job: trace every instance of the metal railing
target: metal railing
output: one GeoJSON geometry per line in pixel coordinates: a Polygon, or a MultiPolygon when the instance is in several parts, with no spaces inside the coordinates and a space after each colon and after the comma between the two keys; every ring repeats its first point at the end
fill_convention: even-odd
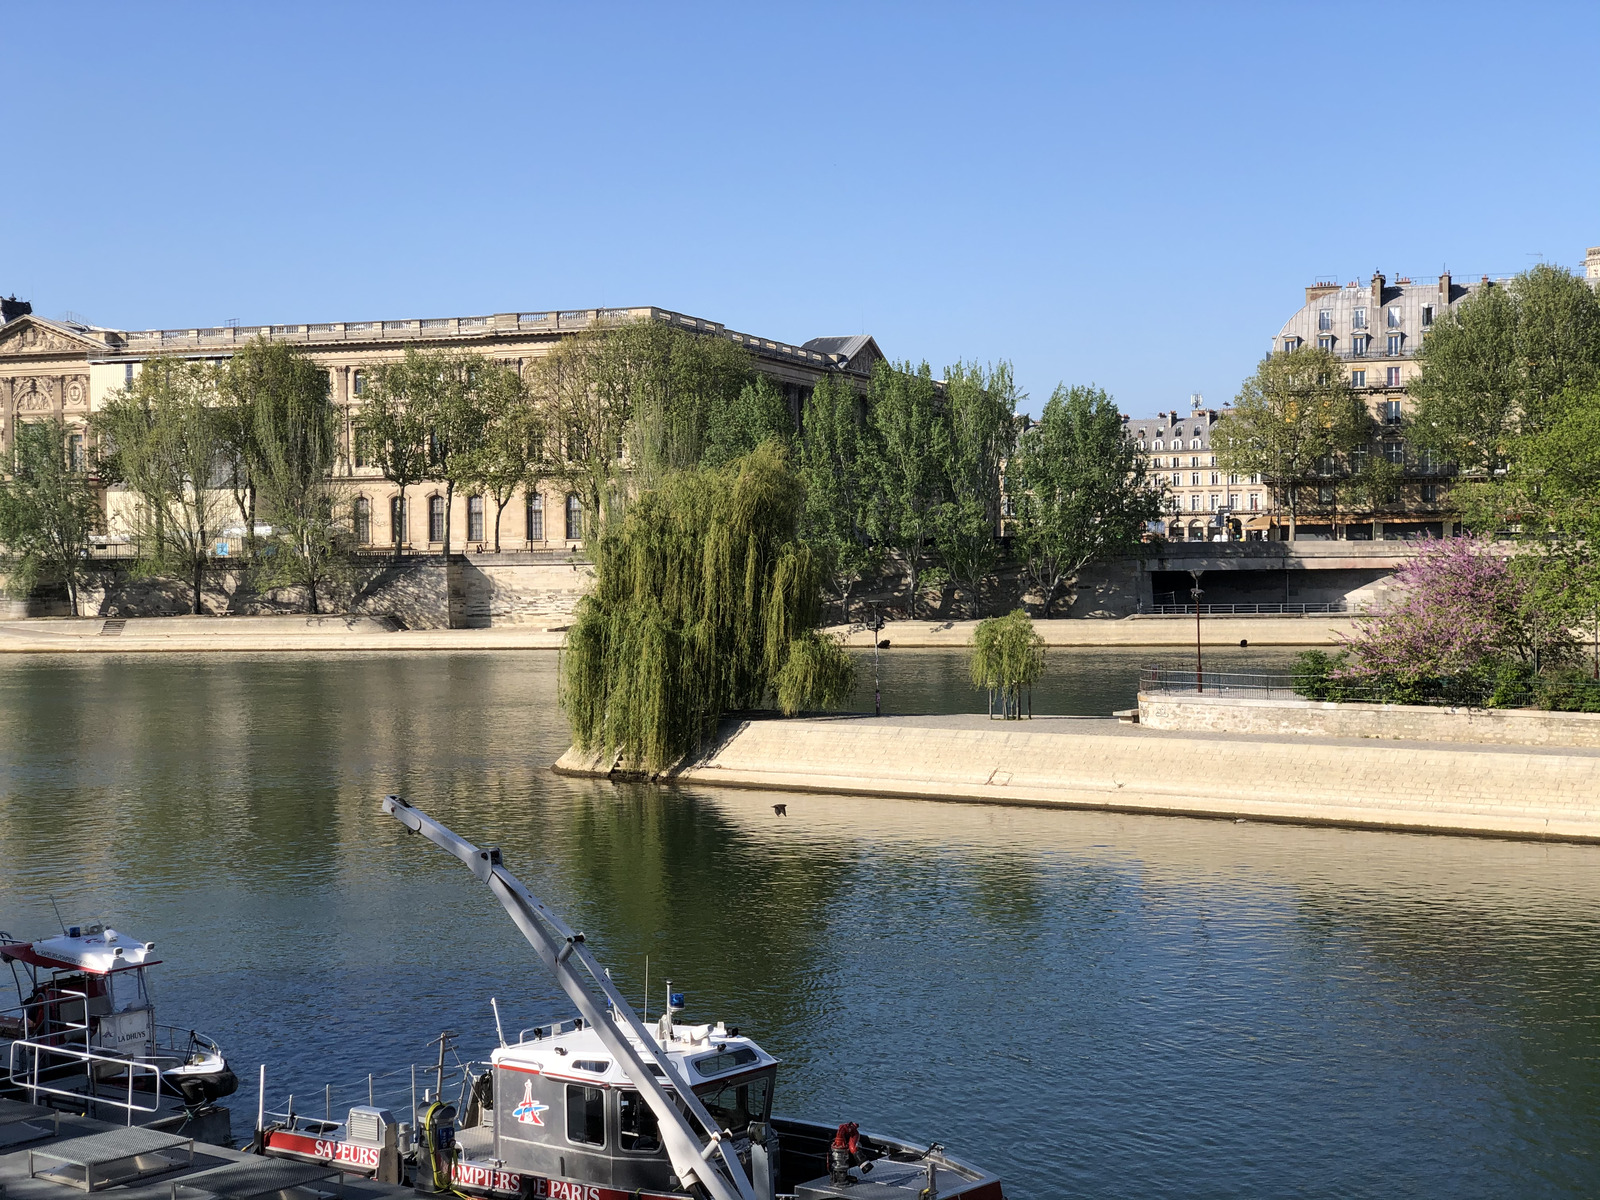
{"type": "Polygon", "coordinates": [[[36,1103],[40,1093],[67,1098],[88,1105],[106,1105],[126,1111],[128,1125],[132,1126],[135,1113],[154,1113],[159,1109],[161,1074],[159,1066],[123,1057],[74,1047],[50,1045],[32,1040],[20,1040],[10,1043],[7,1068],[7,1082],[13,1087],[27,1089],[31,1102],[36,1103]],[[96,1088],[98,1064],[106,1064],[116,1068],[118,1074],[127,1072],[126,1099],[100,1094],[96,1088]],[[84,1069],[84,1085],[69,1088],[52,1085],[76,1074],[70,1069],[81,1062],[84,1069]],[[149,1105],[135,1101],[136,1081],[146,1074],[150,1076],[149,1105]],[[18,1068],[19,1051],[28,1060],[19,1076],[18,1068]],[[41,1082],[41,1076],[48,1076],[52,1082],[41,1082]],[[43,1065],[45,1057],[56,1061],[43,1065]]]}
{"type": "Polygon", "coordinates": [[[1139,691],[1151,695],[1199,694],[1258,699],[1308,699],[1320,701],[1482,709],[1523,708],[1535,703],[1537,695],[1528,687],[1498,687],[1493,681],[1466,676],[1420,680],[1403,687],[1377,677],[1348,678],[1312,673],[1270,673],[1204,670],[1198,673],[1195,668],[1148,665],[1140,669],[1139,691]]]}
{"type": "Polygon", "coordinates": [[[1154,665],[1140,668],[1139,692],[1151,694],[1199,693],[1263,699],[1298,699],[1293,675],[1270,673],[1196,671],[1194,667],[1182,668],[1154,665]]]}
{"type": "MultiPolygon", "coordinates": [[[[1284,615],[1335,614],[1353,611],[1345,601],[1332,601],[1320,603],[1225,603],[1199,605],[1199,615],[1284,615]]],[[[1151,615],[1166,616],[1195,615],[1196,606],[1192,604],[1153,604],[1148,611],[1151,615]]]]}

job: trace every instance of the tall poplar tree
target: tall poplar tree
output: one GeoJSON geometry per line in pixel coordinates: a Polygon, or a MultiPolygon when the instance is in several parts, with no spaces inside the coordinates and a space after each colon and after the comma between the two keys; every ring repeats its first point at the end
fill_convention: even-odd
{"type": "Polygon", "coordinates": [[[945,419],[936,426],[937,446],[945,482],[944,497],[936,513],[934,536],[938,551],[953,580],[966,591],[971,617],[981,617],[982,587],[998,566],[1001,556],[1000,530],[1002,493],[1000,473],[1015,444],[1015,412],[1018,396],[1009,362],[990,367],[961,363],[947,369],[944,397],[945,419]]]}
{"type": "Polygon", "coordinates": [[[913,369],[908,362],[895,367],[881,361],[875,364],[871,383],[865,447],[873,489],[865,510],[867,527],[872,536],[897,557],[907,576],[907,617],[915,618],[923,558],[934,541],[940,507],[946,496],[946,482],[938,450],[948,436],[937,387],[926,362],[913,369]]]}
{"type": "Polygon", "coordinates": [[[840,604],[842,621],[848,622],[850,593],[871,565],[872,552],[862,520],[863,510],[871,486],[870,463],[864,454],[858,409],[860,400],[850,382],[835,376],[823,376],[815,385],[804,409],[798,449],[798,474],[805,491],[800,526],[800,539],[813,551],[827,585],[840,604]]]}

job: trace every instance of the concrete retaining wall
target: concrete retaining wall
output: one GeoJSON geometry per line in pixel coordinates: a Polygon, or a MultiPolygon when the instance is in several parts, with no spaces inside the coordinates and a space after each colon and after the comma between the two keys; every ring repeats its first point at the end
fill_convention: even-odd
{"type": "Polygon", "coordinates": [[[1163,730],[1285,735],[1600,749],[1600,714],[1373,704],[1284,699],[1259,699],[1201,694],[1139,694],[1140,725],[1163,730]]]}
{"type": "MultiPolygon", "coordinates": [[[[1165,733],[1101,720],[1058,718],[997,724],[968,717],[760,720],[729,723],[719,744],[672,775],[676,781],[785,790],[926,797],[1419,830],[1600,841],[1600,756],[1591,752],[1456,746],[1165,733]]],[[[604,775],[611,764],[589,762],[570,751],[556,769],[604,775]]]]}

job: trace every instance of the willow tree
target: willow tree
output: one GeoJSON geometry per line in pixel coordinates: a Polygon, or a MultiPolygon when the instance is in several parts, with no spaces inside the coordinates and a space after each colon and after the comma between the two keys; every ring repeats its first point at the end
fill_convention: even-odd
{"type": "Polygon", "coordinates": [[[596,588],[582,600],[567,639],[561,694],[581,751],[613,755],[650,773],[659,772],[703,744],[724,713],[776,704],[785,714],[839,704],[853,685],[853,663],[838,643],[817,632],[820,614],[819,568],[811,552],[796,541],[803,490],[780,445],[770,442],[724,467],[683,470],[631,500],[625,515],[598,539],[596,588]]]}
{"type": "Polygon", "coordinates": [[[998,698],[1004,719],[1018,719],[1022,716],[1023,695],[1045,672],[1045,641],[1034,628],[1032,620],[1024,610],[1018,609],[1007,615],[980,621],[974,632],[969,659],[970,677],[974,686],[987,691],[991,718],[998,698]]]}

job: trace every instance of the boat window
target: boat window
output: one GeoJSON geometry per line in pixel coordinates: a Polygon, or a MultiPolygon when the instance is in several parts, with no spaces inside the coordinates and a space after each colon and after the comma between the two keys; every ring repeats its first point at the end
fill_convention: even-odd
{"type": "Polygon", "coordinates": [[[142,970],[135,969],[112,972],[109,977],[112,1011],[121,1012],[146,1007],[148,1002],[142,970]]]}
{"type": "Polygon", "coordinates": [[[622,1150],[637,1152],[658,1152],[661,1147],[657,1117],[637,1091],[624,1089],[619,1092],[619,1142],[622,1150]]]}
{"type": "Polygon", "coordinates": [[[755,1051],[747,1047],[741,1047],[696,1059],[694,1063],[697,1071],[703,1076],[709,1077],[730,1072],[758,1061],[758,1056],[755,1051]]]}
{"type": "Polygon", "coordinates": [[[578,1070],[600,1074],[604,1074],[610,1067],[609,1060],[575,1060],[573,1065],[578,1070]]]}
{"type": "Polygon", "coordinates": [[[696,1093],[711,1115],[723,1128],[735,1133],[743,1132],[752,1121],[763,1121],[767,1118],[774,1075],[768,1073],[736,1081],[731,1081],[718,1088],[696,1089],[696,1093]]]}
{"type": "Polygon", "coordinates": [[[570,1142],[600,1146],[604,1146],[604,1089],[600,1088],[569,1084],[566,1089],[567,1123],[567,1137],[570,1142]]]}

